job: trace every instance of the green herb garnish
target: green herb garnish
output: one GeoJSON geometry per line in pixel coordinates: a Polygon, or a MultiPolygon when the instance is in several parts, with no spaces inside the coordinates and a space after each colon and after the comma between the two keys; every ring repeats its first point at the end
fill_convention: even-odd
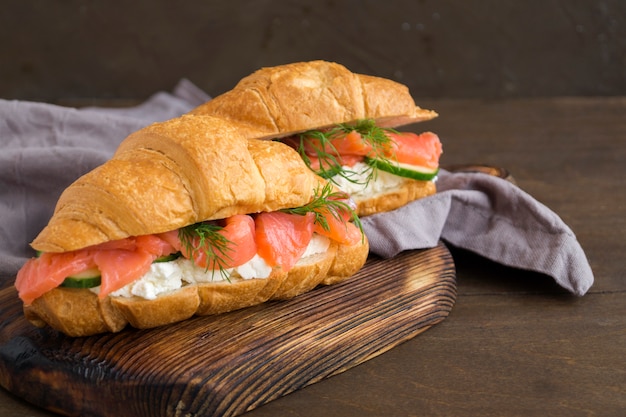
{"type": "Polygon", "coordinates": [[[194,258],[200,253],[204,254],[206,258],[206,270],[208,271],[210,265],[218,266],[217,267],[224,278],[230,282],[227,270],[228,263],[232,260],[228,252],[233,251],[232,242],[219,232],[224,228],[212,223],[201,222],[184,227],[179,230],[178,235],[185,252],[189,259],[194,263],[194,258]]]}
{"type": "Polygon", "coordinates": [[[361,222],[353,208],[345,201],[348,197],[346,193],[339,191],[335,191],[333,184],[328,181],[320,191],[319,187],[315,189],[313,198],[308,204],[299,207],[279,210],[286,213],[301,215],[305,215],[310,212],[314,213],[315,217],[314,222],[320,225],[327,232],[330,228],[325,215],[328,212],[335,218],[339,220],[343,219],[342,213],[348,213],[352,222],[358,227],[362,235],[364,235],[361,222]]]}
{"type": "Polygon", "coordinates": [[[385,151],[389,146],[391,140],[388,134],[397,132],[390,128],[382,128],[376,125],[374,119],[362,119],[353,124],[343,123],[325,131],[315,130],[307,131],[298,135],[300,142],[297,150],[307,166],[311,167],[311,161],[306,151],[312,151],[319,160],[320,166],[315,172],[324,178],[332,180],[333,176],[338,175],[353,183],[360,183],[366,185],[376,176],[374,167],[367,168],[369,172],[364,182],[355,179],[356,172],[343,169],[340,160],[339,153],[331,141],[340,136],[346,135],[353,131],[358,132],[365,143],[372,146],[372,151],[369,157],[386,160],[385,151]]]}

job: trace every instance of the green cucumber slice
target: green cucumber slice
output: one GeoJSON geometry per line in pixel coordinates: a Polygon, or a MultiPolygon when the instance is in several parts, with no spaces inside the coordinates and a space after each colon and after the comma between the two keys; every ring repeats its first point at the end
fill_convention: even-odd
{"type": "Polygon", "coordinates": [[[180,257],[181,255],[180,251],[172,254],[162,256],[155,259],[154,263],[167,262],[172,261],[180,257]]]}
{"type": "Polygon", "coordinates": [[[429,181],[435,178],[438,174],[439,168],[432,169],[403,163],[394,162],[387,160],[366,157],[365,162],[371,166],[394,175],[417,180],[429,181]]]}
{"type": "Polygon", "coordinates": [[[77,274],[67,277],[60,286],[62,287],[77,288],[90,288],[99,286],[101,283],[101,278],[100,271],[96,268],[92,268],[77,274]]]}
{"type": "MultiPolygon", "coordinates": [[[[101,285],[101,274],[98,268],[91,268],[80,273],[66,277],[60,286],[70,288],[92,288],[101,285]]],[[[180,252],[175,253],[163,256],[157,258],[154,262],[168,262],[176,259],[181,256],[180,252]]]]}

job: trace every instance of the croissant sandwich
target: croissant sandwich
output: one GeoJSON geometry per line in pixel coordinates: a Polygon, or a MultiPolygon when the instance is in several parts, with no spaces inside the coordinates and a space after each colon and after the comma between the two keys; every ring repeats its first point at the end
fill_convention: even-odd
{"type": "Polygon", "coordinates": [[[352,276],[367,260],[368,246],[350,200],[331,183],[312,172],[293,149],[280,142],[248,139],[242,135],[238,124],[215,117],[186,115],[179,118],[151,125],[130,135],[122,142],[111,160],[78,179],[63,192],[48,224],[31,244],[39,256],[29,259],[18,273],[15,284],[28,320],[40,327],[48,325],[70,336],[80,336],[119,331],[128,325],[138,328],[150,328],[181,321],[196,315],[217,314],[258,304],[270,300],[289,299],[320,285],[331,285],[352,276]]]}
{"type": "Polygon", "coordinates": [[[297,149],[306,164],[322,177],[329,179],[354,198],[357,204],[357,215],[363,216],[395,209],[413,200],[436,193],[435,183],[442,147],[438,136],[430,131],[420,134],[396,131],[396,127],[434,119],[437,115],[434,111],[422,109],[416,105],[406,86],[388,79],[353,73],[340,64],[323,61],[310,61],[273,67],[263,68],[244,78],[231,90],[192,110],[191,114],[216,115],[245,124],[249,135],[262,134],[265,139],[279,139],[297,149]]]}

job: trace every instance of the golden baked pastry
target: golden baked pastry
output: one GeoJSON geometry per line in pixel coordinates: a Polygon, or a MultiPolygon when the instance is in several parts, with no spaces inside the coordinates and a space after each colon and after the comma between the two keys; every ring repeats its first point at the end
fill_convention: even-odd
{"type": "MultiPolygon", "coordinates": [[[[300,139],[309,132],[327,132],[339,126],[357,126],[364,121],[369,121],[379,129],[395,128],[406,125],[430,120],[438,116],[435,111],[420,108],[415,102],[406,86],[389,79],[354,73],[338,63],[317,60],[263,68],[240,80],[233,89],[222,94],[192,110],[190,114],[219,116],[234,121],[243,126],[242,133],[248,137],[271,139],[290,138],[292,145],[310,157],[315,156],[311,150],[303,150],[300,139]]],[[[391,170],[396,177],[403,170],[409,169],[407,176],[386,182],[371,173],[371,166],[346,163],[341,168],[345,173],[352,170],[359,173],[370,171],[367,179],[358,180],[362,186],[345,188],[357,203],[357,213],[361,216],[392,210],[412,201],[435,193],[436,188],[433,180],[436,176],[441,148],[438,138],[430,133],[429,153],[430,158],[425,169],[421,160],[418,168],[402,165],[402,169],[398,170],[395,155],[388,155],[384,168],[391,170]]],[[[332,164],[342,165],[334,157],[344,155],[338,150],[338,155],[331,153],[332,164]]]]}
{"type": "MultiPolygon", "coordinates": [[[[32,247],[44,254],[28,261],[18,274],[16,286],[23,301],[26,317],[37,326],[48,325],[70,336],[82,336],[105,332],[117,332],[129,325],[139,328],[150,328],[184,320],[192,316],[222,313],[276,299],[292,298],[321,284],[337,283],[353,275],[365,263],[368,253],[368,241],[361,233],[358,239],[339,241],[331,236],[313,235],[322,246],[301,254],[295,265],[270,261],[263,257],[244,272],[239,264],[228,264],[238,253],[239,248],[229,235],[219,235],[226,250],[216,245],[210,262],[200,265],[194,248],[188,248],[179,231],[194,225],[215,227],[216,233],[228,228],[228,219],[245,217],[242,230],[258,239],[258,217],[281,210],[292,210],[318,200],[320,190],[333,190],[326,181],[312,172],[293,149],[280,142],[246,139],[237,123],[212,116],[185,115],[179,118],[153,124],[130,135],[122,142],[111,160],[78,179],[63,192],[48,224],[32,243],[32,247]],[[177,277],[173,288],[161,288],[158,274],[143,284],[149,290],[135,290],[138,282],[147,278],[143,273],[127,282],[107,283],[125,273],[115,268],[131,269],[128,259],[137,259],[152,270],[163,255],[180,257],[157,264],[177,277]],[[74,278],[77,271],[83,274],[95,268],[101,274],[99,286],[88,288],[66,287],[66,281],[86,283],[84,276],[74,278]],[[83,262],[80,270],[64,269],[77,262],[83,262]]],[[[342,210],[348,206],[343,203],[335,203],[342,210]]],[[[190,240],[201,247],[203,240],[190,240]]]]}

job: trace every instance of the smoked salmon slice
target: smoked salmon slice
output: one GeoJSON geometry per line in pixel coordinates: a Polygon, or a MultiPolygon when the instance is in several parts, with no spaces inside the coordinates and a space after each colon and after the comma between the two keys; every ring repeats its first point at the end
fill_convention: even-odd
{"type": "Polygon", "coordinates": [[[95,267],[95,263],[92,254],[85,250],[80,250],[66,253],[43,253],[40,257],[31,259],[19,270],[15,282],[15,286],[18,291],[19,296],[26,305],[30,305],[34,300],[43,294],[59,286],[64,280],[68,276],[76,274],[95,267]]]}
{"type": "Polygon", "coordinates": [[[326,222],[327,228],[323,224],[316,222],[314,226],[314,232],[321,235],[325,236],[342,244],[349,245],[357,244],[363,238],[361,230],[354,224],[348,221],[349,217],[340,213],[332,213],[327,209],[321,213],[324,217],[326,222]]]}
{"type": "MultiPolygon", "coordinates": [[[[340,166],[352,166],[368,157],[378,158],[382,157],[402,163],[434,169],[438,167],[440,157],[442,153],[442,146],[438,136],[430,131],[419,134],[408,132],[401,132],[389,131],[385,133],[390,142],[379,144],[376,149],[355,129],[345,134],[338,135],[325,141],[313,136],[307,138],[302,142],[304,152],[309,160],[309,167],[315,171],[327,171],[340,166]]],[[[300,141],[296,136],[282,140],[286,143],[297,149],[302,145],[300,141]]]]}
{"type": "Polygon", "coordinates": [[[158,234],[157,236],[172,246],[176,252],[178,252],[182,250],[182,245],[179,236],[179,230],[174,230],[172,231],[166,232],[158,234]]]}
{"type": "Polygon", "coordinates": [[[408,132],[400,133],[389,133],[392,140],[392,149],[389,153],[388,157],[397,160],[397,162],[434,169],[439,166],[439,160],[442,153],[442,145],[438,136],[431,132],[426,132],[419,134],[408,132]]]}
{"type": "Polygon", "coordinates": [[[121,249],[113,249],[111,250],[104,250],[95,252],[93,256],[95,262],[101,272],[101,282],[99,298],[103,298],[112,292],[117,290],[134,281],[148,272],[152,263],[157,257],[156,255],[140,250],[133,251],[121,249]]]}
{"type": "Polygon", "coordinates": [[[94,261],[101,273],[101,283],[99,297],[102,298],[139,278],[148,272],[152,263],[158,257],[170,254],[175,251],[173,246],[156,235],[144,235],[105,243],[105,250],[100,246],[92,251],[94,261]]]}
{"type": "Polygon", "coordinates": [[[258,214],[255,219],[257,250],[259,256],[264,259],[269,266],[279,266],[287,272],[294,266],[304,253],[313,235],[315,216],[314,212],[309,212],[303,215],[280,212],[264,212],[258,214]]]}
{"type": "MultiPolygon", "coordinates": [[[[346,166],[350,167],[355,165],[357,163],[363,161],[365,157],[361,155],[340,155],[335,158],[336,162],[339,166],[346,166]]],[[[326,160],[322,162],[317,156],[308,156],[310,161],[309,166],[311,169],[315,171],[332,169],[335,165],[330,163],[326,160]]]]}
{"type": "Polygon", "coordinates": [[[155,235],[146,235],[107,242],[87,248],[65,253],[43,253],[39,257],[31,259],[18,271],[15,285],[21,298],[27,306],[38,297],[62,284],[66,277],[97,267],[101,273],[101,286],[99,295],[101,299],[111,292],[116,290],[137,279],[147,272],[152,262],[158,257],[175,252],[175,248],[165,240],[155,235]]]}
{"type": "MultiPolygon", "coordinates": [[[[208,236],[209,230],[205,228],[205,232],[202,225],[197,226],[195,234],[187,244],[181,244],[179,239],[178,246],[184,257],[193,260],[196,265],[210,270],[232,268],[243,264],[253,258],[257,251],[257,245],[255,239],[255,221],[250,215],[235,215],[226,219],[223,228],[214,228],[212,237],[208,236]],[[204,238],[199,234],[206,232],[204,238]]],[[[174,239],[168,235],[167,239],[174,239]]]]}
{"type": "Polygon", "coordinates": [[[316,138],[307,138],[304,142],[304,150],[307,156],[316,159],[320,155],[331,155],[337,157],[343,158],[351,156],[361,159],[372,152],[373,146],[362,138],[360,133],[354,130],[346,134],[335,137],[326,142],[316,138]]]}
{"type": "Polygon", "coordinates": [[[158,257],[168,255],[178,250],[170,243],[166,240],[157,235],[142,235],[134,238],[136,243],[136,250],[149,253],[155,255],[158,257]]]}
{"type": "MultiPolygon", "coordinates": [[[[366,156],[373,150],[373,146],[363,139],[362,135],[355,130],[353,130],[346,134],[332,139],[330,142],[333,149],[330,153],[337,155],[355,155],[366,156]]],[[[319,147],[319,143],[312,144],[319,147]]]]}

